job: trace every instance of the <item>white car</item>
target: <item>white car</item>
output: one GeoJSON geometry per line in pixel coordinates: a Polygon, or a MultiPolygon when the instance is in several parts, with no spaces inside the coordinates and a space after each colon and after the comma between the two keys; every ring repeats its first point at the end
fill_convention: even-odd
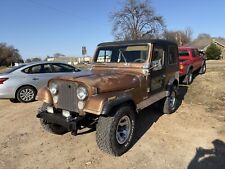
{"type": "Polygon", "coordinates": [[[8,69],[4,72],[0,74],[0,99],[9,99],[13,102],[17,102],[17,101],[26,103],[29,102],[34,101],[38,90],[42,87],[47,85],[48,80],[57,76],[72,75],[76,74],[75,73],[80,71],[80,70],[70,65],[64,63],[56,62],[40,62],[36,63],[24,64],[17,66],[8,69]]]}

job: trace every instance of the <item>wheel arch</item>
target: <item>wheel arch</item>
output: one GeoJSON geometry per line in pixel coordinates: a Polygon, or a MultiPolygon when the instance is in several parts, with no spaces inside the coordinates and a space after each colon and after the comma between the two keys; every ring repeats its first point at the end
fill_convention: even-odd
{"type": "Polygon", "coordinates": [[[187,74],[190,70],[193,70],[193,65],[189,65],[187,70],[187,74]]]}
{"type": "Polygon", "coordinates": [[[173,83],[174,86],[178,87],[179,83],[177,79],[175,79],[173,83]]]}
{"type": "Polygon", "coordinates": [[[168,83],[166,87],[166,89],[168,92],[171,88],[171,86],[175,86],[178,87],[179,85],[179,77],[178,79],[174,77],[175,78],[171,78],[168,83]]]}
{"type": "Polygon", "coordinates": [[[114,110],[120,106],[123,105],[130,105],[134,110],[136,113],[136,105],[132,98],[129,96],[123,96],[116,99],[116,100],[111,102],[107,102],[103,107],[101,115],[104,116],[113,116],[115,111],[112,110],[114,110]]]}
{"type": "Polygon", "coordinates": [[[17,95],[17,94],[19,90],[23,87],[27,87],[25,86],[32,87],[35,91],[36,93],[36,95],[38,91],[36,87],[32,85],[28,84],[23,84],[25,85],[22,85],[16,89],[15,96],[16,99],[17,95]]]}

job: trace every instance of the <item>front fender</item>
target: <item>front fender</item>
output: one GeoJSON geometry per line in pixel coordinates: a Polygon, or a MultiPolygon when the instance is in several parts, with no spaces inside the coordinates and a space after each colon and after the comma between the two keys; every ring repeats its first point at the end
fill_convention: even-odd
{"type": "Polygon", "coordinates": [[[112,111],[112,109],[116,107],[117,106],[121,105],[121,104],[129,102],[134,103],[131,96],[126,95],[124,96],[116,97],[115,99],[110,101],[106,101],[102,109],[101,115],[114,115],[112,111]]]}
{"type": "Polygon", "coordinates": [[[47,103],[49,103],[51,106],[53,103],[53,99],[51,94],[48,88],[46,87],[42,87],[44,88],[39,89],[36,97],[36,100],[41,101],[47,103]]]}
{"type": "Polygon", "coordinates": [[[131,93],[127,93],[123,92],[124,93],[119,92],[115,93],[113,92],[109,92],[111,93],[107,93],[95,96],[90,97],[87,101],[84,110],[85,112],[98,115],[109,115],[114,107],[126,102],[129,102],[134,103],[134,101],[131,96],[132,95],[131,93]]]}

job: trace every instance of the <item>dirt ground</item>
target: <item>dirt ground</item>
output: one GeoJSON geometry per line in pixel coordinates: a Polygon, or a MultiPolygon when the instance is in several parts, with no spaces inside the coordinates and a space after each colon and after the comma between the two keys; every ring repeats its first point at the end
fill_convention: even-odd
{"type": "Polygon", "coordinates": [[[151,107],[144,110],[138,117],[138,128],[136,132],[135,144],[127,153],[120,157],[113,157],[100,151],[97,146],[95,140],[95,132],[85,133],[81,133],[77,136],[73,136],[69,133],[62,136],[53,135],[48,133],[42,129],[36,116],[37,109],[41,106],[42,102],[35,102],[27,104],[16,103],[13,104],[6,100],[0,100],[0,169],[7,169],[87,169],[148,169],[225,169],[225,61],[209,61],[208,66],[207,73],[203,75],[198,75],[194,80],[193,84],[189,86],[180,86],[180,95],[181,103],[179,109],[174,113],[170,115],[161,115],[151,107]]]}

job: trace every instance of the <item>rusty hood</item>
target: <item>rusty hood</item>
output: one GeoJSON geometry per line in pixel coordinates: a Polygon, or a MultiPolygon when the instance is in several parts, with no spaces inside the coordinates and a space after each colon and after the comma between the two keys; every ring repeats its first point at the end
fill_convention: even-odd
{"type": "Polygon", "coordinates": [[[63,80],[67,80],[82,83],[88,87],[93,87],[97,88],[99,93],[110,92],[116,91],[123,90],[140,87],[141,83],[144,79],[144,75],[140,73],[123,71],[113,70],[101,70],[95,71],[97,70],[93,70],[91,71],[82,71],[77,73],[73,76],[69,76],[59,77],[56,79],[63,80]]]}

